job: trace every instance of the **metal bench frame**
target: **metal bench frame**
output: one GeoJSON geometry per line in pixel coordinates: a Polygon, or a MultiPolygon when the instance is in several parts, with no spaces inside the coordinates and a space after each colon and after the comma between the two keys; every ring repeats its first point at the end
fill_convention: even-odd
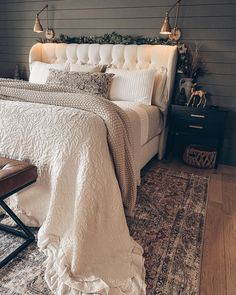
{"type": "Polygon", "coordinates": [[[0,205],[15,222],[21,229],[22,231],[17,230],[11,227],[4,225],[0,223],[0,230],[7,232],[25,239],[25,241],[18,247],[1,261],[0,262],[0,269],[4,266],[11,260],[15,257],[30,244],[35,240],[35,236],[34,235],[30,230],[14,213],[7,205],[3,200],[7,198],[32,184],[32,183],[36,182],[36,179],[14,190],[9,192],[6,194],[0,196],[0,205]]]}

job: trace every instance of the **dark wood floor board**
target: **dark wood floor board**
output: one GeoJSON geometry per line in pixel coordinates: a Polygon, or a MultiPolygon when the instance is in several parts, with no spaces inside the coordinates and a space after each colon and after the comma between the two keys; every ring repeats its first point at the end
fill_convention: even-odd
{"type": "Polygon", "coordinates": [[[221,204],[211,201],[209,201],[207,215],[205,233],[203,251],[202,266],[201,281],[200,290],[200,294],[209,295],[227,295],[226,285],[225,270],[224,240],[224,224],[223,213],[221,204]]]}
{"type": "MultiPolygon", "coordinates": [[[[236,252],[235,248],[236,242],[236,212],[235,210],[233,215],[228,215],[224,214],[224,230],[225,248],[225,252],[226,274],[226,283],[227,295],[235,295],[236,291],[236,252]]],[[[234,205],[234,209],[236,208],[234,205]]]]}

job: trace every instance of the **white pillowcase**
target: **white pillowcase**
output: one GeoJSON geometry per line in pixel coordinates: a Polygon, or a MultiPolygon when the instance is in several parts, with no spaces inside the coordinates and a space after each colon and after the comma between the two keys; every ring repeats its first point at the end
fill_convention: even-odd
{"type": "Polygon", "coordinates": [[[68,63],[62,64],[49,64],[37,61],[36,61],[31,64],[31,70],[29,80],[29,82],[33,83],[44,84],[46,83],[49,73],[49,69],[65,70],[69,70],[69,65],[68,63]]]}
{"type": "Polygon", "coordinates": [[[83,72],[88,72],[92,73],[96,72],[100,72],[100,66],[96,65],[90,65],[84,64],[86,65],[80,64],[70,64],[70,71],[83,72]]]}
{"type": "Polygon", "coordinates": [[[156,71],[155,69],[135,70],[130,71],[128,70],[115,69],[111,68],[106,71],[108,73],[114,73],[115,75],[113,79],[110,91],[110,100],[127,101],[134,101],[149,105],[151,105],[152,95],[155,77],[156,71]]]}
{"type": "Polygon", "coordinates": [[[152,104],[157,106],[159,107],[161,111],[165,111],[168,105],[168,91],[166,83],[167,81],[167,69],[163,67],[160,68],[160,69],[156,71],[155,81],[154,86],[152,100],[152,104]]]}

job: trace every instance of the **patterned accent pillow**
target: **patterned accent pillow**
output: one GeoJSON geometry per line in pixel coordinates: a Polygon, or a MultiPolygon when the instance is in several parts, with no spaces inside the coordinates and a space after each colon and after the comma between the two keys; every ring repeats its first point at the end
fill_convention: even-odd
{"type": "Polygon", "coordinates": [[[75,89],[82,90],[91,94],[102,96],[107,99],[109,92],[114,74],[100,73],[75,72],[68,72],[52,69],[50,69],[46,84],[57,86],[64,86],[69,87],[75,89]]]}

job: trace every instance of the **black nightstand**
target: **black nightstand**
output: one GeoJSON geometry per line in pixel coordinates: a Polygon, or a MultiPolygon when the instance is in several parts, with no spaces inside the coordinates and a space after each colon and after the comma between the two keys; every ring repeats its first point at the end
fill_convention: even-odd
{"type": "Polygon", "coordinates": [[[174,149],[178,149],[179,153],[183,154],[185,147],[190,144],[198,144],[214,148],[217,150],[216,166],[218,163],[220,152],[224,137],[224,128],[227,111],[223,109],[219,108],[208,108],[210,107],[202,108],[192,107],[177,105],[171,105],[169,110],[168,119],[169,132],[168,137],[167,150],[166,154],[167,158],[170,152],[174,152],[174,149]]]}

